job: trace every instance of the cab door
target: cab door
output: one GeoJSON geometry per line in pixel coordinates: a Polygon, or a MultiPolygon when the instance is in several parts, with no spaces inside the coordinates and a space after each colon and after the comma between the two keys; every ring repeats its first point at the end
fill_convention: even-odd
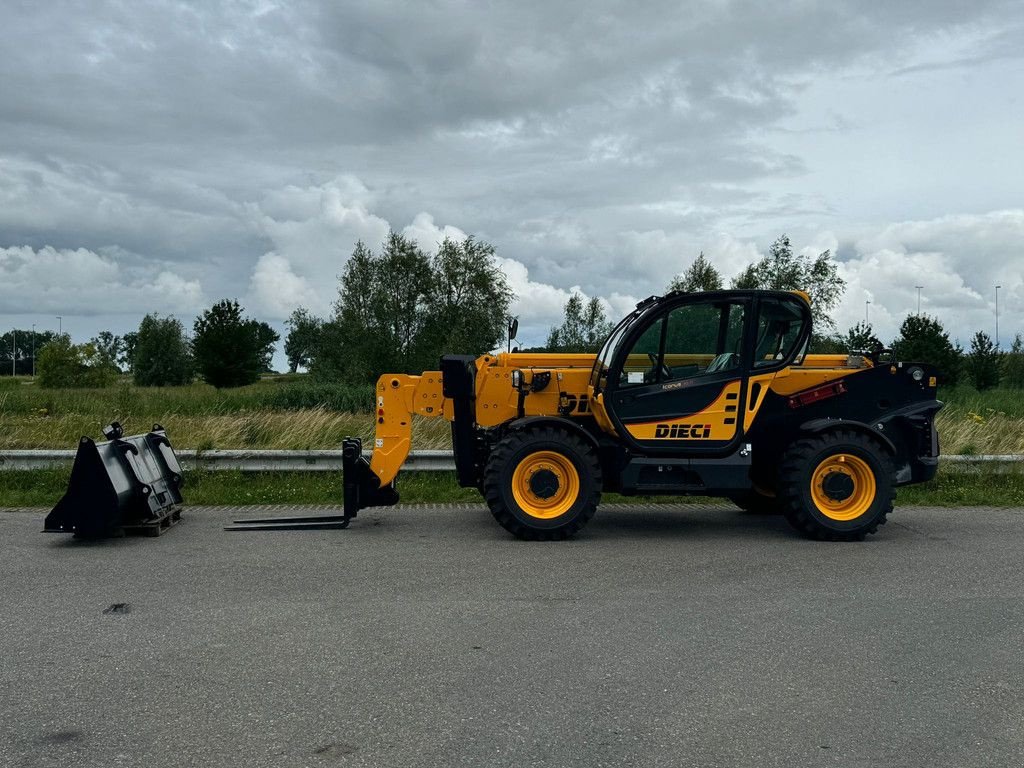
{"type": "Polygon", "coordinates": [[[751,296],[708,293],[684,296],[640,320],[621,343],[609,370],[604,397],[609,417],[623,441],[644,453],[678,455],[726,454],[734,450],[742,438],[747,373],[750,368],[751,296]]]}

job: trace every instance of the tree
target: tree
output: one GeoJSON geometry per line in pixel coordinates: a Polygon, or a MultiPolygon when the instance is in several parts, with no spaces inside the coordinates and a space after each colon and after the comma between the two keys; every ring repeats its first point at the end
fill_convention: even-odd
{"type": "Polygon", "coordinates": [[[107,330],[101,332],[89,342],[95,348],[98,359],[100,363],[109,367],[116,372],[120,372],[118,361],[121,353],[122,345],[122,338],[107,330]]]}
{"type": "Polygon", "coordinates": [[[845,351],[850,353],[855,352],[872,352],[885,346],[873,332],[872,324],[866,321],[860,321],[849,329],[844,339],[845,351]]]}
{"type": "MultiPolygon", "coordinates": [[[[342,274],[333,320],[325,326],[321,345],[312,370],[318,378],[328,377],[346,381],[373,382],[383,372],[419,372],[425,369],[421,335],[427,319],[427,301],[433,279],[429,258],[414,242],[397,233],[391,232],[385,242],[381,254],[377,255],[359,241],[342,274]]],[[[435,359],[425,365],[437,365],[435,359]]]]}
{"type": "Polygon", "coordinates": [[[272,360],[275,350],[275,344],[280,338],[279,334],[266,322],[253,320],[248,320],[247,322],[253,335],[259,361],[259,373],[274,373],[272,360]]]}
{"type": "Polygon", "coordinates": [[[835,332],[822,334],[812,331],[811,337],[808,348],[809,354],[848,354],[847,338],[835,332]]]}
{"type": "Polygon", "coordinates": [[[501,343],[507,328],[506,321],[514,294],[496,260],[494,246],[470,237],[460,243],[446,238],[431,261],[433,277],[427,299],[428,318],[424,330],[425,354],[435,360],[444,352],[479,355],[495,348],[501,343]]]}
{"type": "Polygon", "coordinates": [[[0,375],[10,375],[12,371],[12,352],[15,360],[15,371],[17,375],[31,375],[33,368],[33,355],[37,359],[43,347],[57,336],[54,332],[36,332],[30,329],[15,329],[0,336],[0,375]]]}
{"type": "Polygon", "coordinates": [[[235,387],[253,383],[258,380],[260,372],[266,369],[273,352],[273,346],[280,336],[267,324],[243,317],[243,309],[237,301],[224,299],[215,304],[195,320],[194,327],[193,352],[197,369],[204,380],[218,388],[235,387]]]}
{"type": "Polygon", "coordinates": [[[1009,388],[1024,389],[1024,341],[1019,333],[1015,337],[1010,349],[1003,359],[1003,384],[1009,388]]]}
{"type": "Polygon", "coordinates": [[[979,331],[972,337],[970,351],[965,360],[965,368],[975,387],[978,391],[982,391],[993,388],[999,384],[1001,361],[1001,353],[986,333],[979,331]]]}
{"type": "Polygon", "coordinates": [[[702,250],[699,255],[691,265],[681,274],[673,278],[668,287],[668,291],[679,291],[692,292],[720,290],[723,286],[723,281],[721,275],[717,270],[706,258],[702,250]]]}
{"type": "Polygon", "coordinates": [[[566,303],[563,323],[559,326],[551,329],[547,342],[547,349],[552,352],[583,353],[596,352],[612,330],[613,325],[607,319],[600,301],[596,296],[585,303],[581,294],[574,292],[566,303]]]}
{"type": "Polygon", "coordinates": [[[342,274],[333,318],[324,324],[311,370],[318,377],[371,383],[383,372],[417,372],[436,367],[442,354],[449,352],[482,353],[494,348],[500,341],[513,295],[494,257],[492,245],[470,238],[460,244],[446,239],[432,260],[412,241],[392,231],[378,256],[359,241],[342,274]]]}
{"type": "Polygon", "coordinates": [[[324,320],[313,315],[305,308],[300,307],[293,311],[286,323],[289,331],[285,341],[284,349],[288,362],[290,372],[295,373],[300,366],[309,369],[316,354],[323,331],[324,320]]]}
{"type": "Polygon", "coordinates": [[[834,330],[835,325],[830,313],[837,305],[845,290],[846,282],[839,276],[837,266],[831,259],[830,250],[823,251],[815,258],[794,254],[789,238],[784,233],[771,244],[768,254],[756,263],[748,266],[732,281],[732,287],[740,289],[790,290],[803,290],[810,296],[812,315],[815,329],[821,332],[834,330]]]}
{"type": "Polygon", "coordinates": [[[137,332],[125,335],[125,339],[132,335],[130,359],[134,383],[139,386],[178,386],[191,383],[193,375],[193,361],[182,323],[173,317],[161,318],[156,314],[147,314],[142,321],[137,332]]]}
{"type": "Polygon", "coordinates": [[[96,347],[90,343],[78,345],[73,344],[68,333],[57,336],[44,346],[38,355],[37,368],[40,386],[47,388],[96,388],[108,386],[115,380],[116,371],[106,364],[97,352],[96,347]]]}
{"type": "Polygon", "coordinates": [[[407,371],[420,371],[437,361],[421,356],[421,334],[428,320],[428,299],[433,290],[433,276],[429,259],[414,241],[391,231],[380,258],[376,260],[375,283],[371,304],[374,314],[372,326],[378,329],[377,342],[384,345],[383,352],[387,363],[382,370],[407,371]]]}
{"type": "Polygon", "coordinates": [[[122,337],[121,352],[117,361],[124,371],[133,372],[138,333],[135,331],[125,333],[122,337]]]}
{"type": "Polygon", "coordinates": [[[318,348],[312,361],[311,372],[318,378],[357,382],[373,382],[374,376],[383,373],[383,352],[373,337],[380,322],[375,309],[379,270],[376,256],[359,240],[345,266],[339,282],[339,297],[335,304],[335,315],[323,327],[318,348]]]}
{"type": "Polygon", "coordinates": [[[908,315],[901,326],[900,335],[893,341],[893,351],[897,359],[906,362],[913,361],[932,364],[938,368],[940,384],[955,385],[959,379],[963,350],[958,345],[954,345],[938,319],[923,315],[908,315]]]}

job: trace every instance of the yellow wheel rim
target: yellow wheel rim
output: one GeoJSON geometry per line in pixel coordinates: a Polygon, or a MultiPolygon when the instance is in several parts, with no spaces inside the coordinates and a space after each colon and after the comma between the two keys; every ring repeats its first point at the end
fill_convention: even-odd
{"type": "Polygon", "coordinates": [[[867,462],[856,456],[848,454],[836,454],[823,460],[814,471],[811,483],[811,493],[812,499],[819,512],[832,520],[841,521],[853,520],[866,513],[871,506],[876,496],[876,482],[874,474],[867,462]]]}
{"type": "Polygon", "coordinates": [[[512,479],[512,492],[517,505],[529,516],[540,519],[553,519],[567,512],[579,496],[580,479],[576,468],[568,458],[556,451],[538,451],[525,457],[515,468],[512,479]]]}

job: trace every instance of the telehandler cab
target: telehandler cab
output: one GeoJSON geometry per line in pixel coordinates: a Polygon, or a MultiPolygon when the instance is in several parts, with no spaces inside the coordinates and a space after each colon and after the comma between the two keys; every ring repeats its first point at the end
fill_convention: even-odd
{"type": "Polygon", "coordinates": [[[743,508],[782,512],[798,532],[822,540],[859,540],[876,531],[893,507],[896,486],[930,480],[936,473],[939,450],[933,417],[943,404],[936,400],[937,370],[924,363],[884,361],[878,352],[862,355],[808,355],[812,311],[803,292],[730,290],[698,293],[675,292],[644,300],[616,326],[597,355],[504,353],[479,356],[445,355],[438,370],[416,375],[384,374],[376,384],[376,433],[369,462],[357,437],[344,441],[344,515],[337,518],[341,528],[363,508],[397,503],[396,476],[411,448],[413,415],[450,420],[458,484],[479,489],[498,523],[523,539],[562,539],[579,532],[594,514],[604,490],[624,494],[679,494],[729,497],[743,508]]]}

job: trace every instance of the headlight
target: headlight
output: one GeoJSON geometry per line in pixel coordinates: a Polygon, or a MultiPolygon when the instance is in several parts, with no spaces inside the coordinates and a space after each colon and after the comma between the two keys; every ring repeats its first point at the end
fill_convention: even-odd
{"type": "Polygon", "coordinates": [[[909,372],[911,376],[914,380],[919,382],[923,380],[924,373],[922,368],[916,366],[911,368],[909,372]]]}

